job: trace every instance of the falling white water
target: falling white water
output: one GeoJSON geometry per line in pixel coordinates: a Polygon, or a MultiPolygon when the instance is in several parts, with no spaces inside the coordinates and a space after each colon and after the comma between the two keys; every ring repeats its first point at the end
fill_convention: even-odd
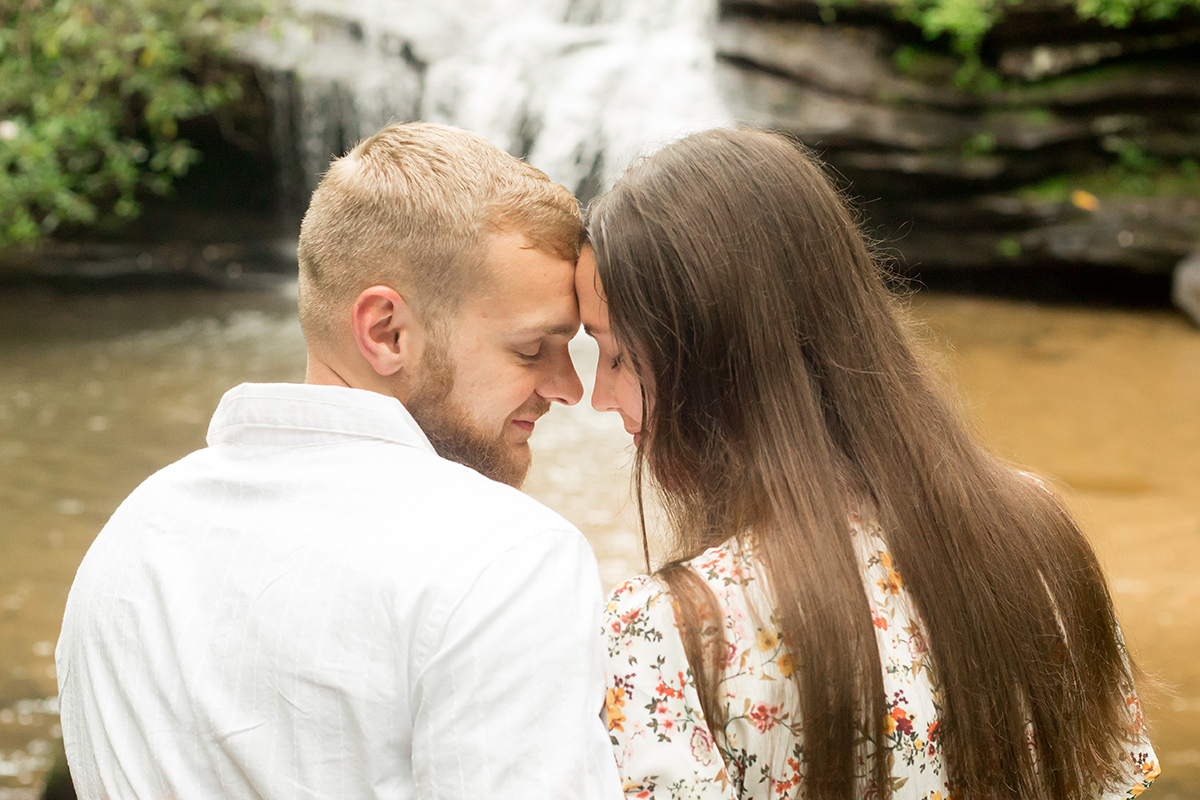
{"type": "Polygon", "coordinates": [[[249,55],[275,74],[276,113],[292,121],[278,146],[295,148],[300,170],[298,190],[310,189],[330,158],[393,120],[422,119],[447,123],[478,132],[510,152],[520,155],[581,195],[590,195],[610,185],[633,157],[693,130],[729,124],[730,118],[716,90],[712,30],[716,0],[290,0],[296,22],[280,25],[277,34],[246,45],[249,55]]]}

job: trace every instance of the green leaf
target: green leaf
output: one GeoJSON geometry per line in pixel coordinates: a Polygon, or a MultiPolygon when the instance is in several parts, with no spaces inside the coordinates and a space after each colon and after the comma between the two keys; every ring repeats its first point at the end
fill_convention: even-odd
{"type": "Polygon", "coordinates": [[[178,139],[180,121],[217,109],[240,96],[241,87],[224,56],[235,33],[260,22],[267,7],[263,0],[22,0],[0,12],[0,127],[0,247],[33,241],[67,222],[97,224],[112,218],[130,218],[140,213],[139,194],[146,191],[163,193],[200,158],[197,150],[178,139]]]}

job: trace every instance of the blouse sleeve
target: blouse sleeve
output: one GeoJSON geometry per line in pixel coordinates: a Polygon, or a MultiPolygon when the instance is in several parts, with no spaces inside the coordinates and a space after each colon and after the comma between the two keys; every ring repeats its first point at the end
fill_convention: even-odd
{"type": "Polygon", "coordinates": [[[1127,707],[1131,716],[1131,736],[1126,752],[1127,758],[1123,764],[1123,772],[1127,777],[1127,781],[1123,781],[1102,794],[1102,800],[1131,800],[1145,791],[1160,773],[1157,757],[1148,739],[1139,701],[1132,693],[1126,700],[1127,707]]]}
{"type": "Polygon", "coordinates": [[[626,797],[638,800],[733,800],[737,797],[703,715],[668,593],[652,579],[642,575],[614,589],[604,615],[604,633],[606,645],[607,723],[626,797]]]}

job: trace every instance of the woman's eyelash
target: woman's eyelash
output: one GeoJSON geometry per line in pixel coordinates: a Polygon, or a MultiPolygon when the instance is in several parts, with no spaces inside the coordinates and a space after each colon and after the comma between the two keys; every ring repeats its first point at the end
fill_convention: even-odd
{"type": "Polygon", "coordinates": [[[623,363],[624,359],[624,353],[618,353],[615,357],[611,359],[610,368],[613,369],[617,369],[623,363]]]}

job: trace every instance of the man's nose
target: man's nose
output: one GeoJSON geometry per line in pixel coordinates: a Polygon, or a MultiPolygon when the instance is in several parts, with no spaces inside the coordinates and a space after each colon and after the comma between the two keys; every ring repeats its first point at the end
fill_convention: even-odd
{"type": "Polygon", "coordinates": [[[574,366],[567,347],[563,346],[559,355],[552,360],[549,371],[539,390],[539,394],[547,400],[561,403],[569,406],[577,404],[583,397],[583,386],[574,366]]]}

